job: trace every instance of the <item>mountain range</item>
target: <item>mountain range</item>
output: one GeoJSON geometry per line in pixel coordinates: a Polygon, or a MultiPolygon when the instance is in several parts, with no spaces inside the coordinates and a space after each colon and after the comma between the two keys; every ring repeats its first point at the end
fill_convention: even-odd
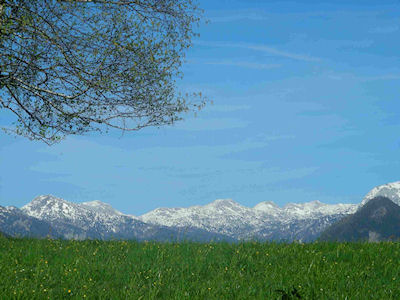
{"type": "Polygon", "coordinates": [[[230,199],[220,199],[203,206],[195,206],[184,208],[159,208],[137,217],[119,212],[108,204],[98,201],[74,203],[49,195],[39,196],[20,209],[15,207],[0,207],[0,231],[8,235],[15,236],[48,237],[70,239],[129,239],[140,240],[173,241],[185,239],[196,241],[237,241],[241,240],[312,241],[320,237],[321,233],[335,223],[347,216],[351,216],[372,199],[378,196],[387,197],[394,204],[400,205],[400,182],[395,182],[374,188],[366,195],[360,204],[325,204],[318,201],[303,203],[290,203],[281,208],[272,202],[262,202],[251,208],[243,206],[230,199]]]}
{"type": "Polygon", "coordinates": [[[255,239],[256,240],[296,240],[310,241],[316,238],[323,228],[341,218],[355,211],[358,205],[350,204],[340,204],[332,205],[324,204],[318,201],[299,204],[292,203],[288,204],[282,208],[271,202],[262,202],[251,208],[243,206],[230,199],[220,199],[204,206],[196,206],[185,208],[159,208],[152,211],[139,217],[143,221],[147,223],[177,228],[192,227],[200,228],[208,231],[221,233],[237,240],[255,239]]]}

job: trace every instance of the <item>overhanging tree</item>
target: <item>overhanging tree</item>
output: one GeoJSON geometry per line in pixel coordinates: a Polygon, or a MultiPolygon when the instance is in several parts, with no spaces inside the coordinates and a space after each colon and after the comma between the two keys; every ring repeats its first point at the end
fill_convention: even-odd
{"type": "Polygon", "coordinates": [[[190,47],[192,37],[196,35],[193,27],[198,24],[200,11],[191,0],[62,0],[0,0],[0,109],[6,109],[14,113],[18,118],[11,130],[19,135],[51,144],[70,134],[80,134],[91,131],[101,131],[113,128],[124,130],[137,130],[149,126],[160,126],[170,124],[180,119],[183,112],[202,108],[205,102],[200,93],[198,101],[190,102],[187,95],[183,96],[176,91],[176,79],[181,77],[180,69],[186,49],[190,47]]]}

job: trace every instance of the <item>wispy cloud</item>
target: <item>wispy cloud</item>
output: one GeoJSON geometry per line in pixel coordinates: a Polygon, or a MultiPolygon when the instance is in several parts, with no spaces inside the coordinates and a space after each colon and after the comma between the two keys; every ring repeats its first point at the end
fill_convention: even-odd
{"type": "MultiPolygon", "coordinates": [[[[51,148],[40,148],[40,153],[49,154],[59,158],[55,160],[35,162],[29,169],[46,174],[52,173],[56,170],[63,173],[52,180],[76,184],[83,187],[87,182],[87,178],[95,179],[95,186],[105,181],[111,184],[120,184],[130,182],[133,178],[144,176],[143,171],[150,171],[150,176],[145,180],[155,180],[154,176],[162,176],[164,172],[167,177],[196,176],[207,177],[211,174],[230,173],[235,172],[238,176],[254,174],[258,176],[262,173],[271,171],[275,179],[279,169],[263,167],[263,160],[257,161],[238,160],[227,157],[227,155],[244,151],[263,148],[276,141],[284,139],[291,139],[295,136],[274,134],[259,134],[255,136],[246,138],[236,143],[217,145],[178,146],[164,147],[158,146],[139,149],[125,149],[113,146],[100,144],[80,138],[71,138],[51,148]],[[82,160],[80,165],[72,163],[76,160],[78,155],[82,160]],[[109,170],[109,172],[95,172],[99,167],[103,170],[109,170]],[[99,166],[99,161],[104,162],[99,166]],[[61,152],[63,156],[57,154],[61,152]]],[[[259,177],[265,180],[267,174],[259,177]]],[[[292,171],[286,169],[285,174],[292,171]]]]}
{"type": "Polygon", "coordinates": [[[252,107],[249,105],[218,105],[212,104],[214,105],[210,105],[206,106],[204,110],[210,112],[230,112],[246,110],[250,109],[252,107]]]}
{"type": "Polygon", "coordinates": [[[366,81],[384,80],[400,80],[400,75],[391,74],[387,74],[385,75],[381,75],[375,76],[365,77],[361,78],[366,81]]]}
{"type": "Polygon", "coordinates": [[[191,118],[193,119],[188,119],[183,122],[176,123],[173,128],[181,130],[190,131],[198,131],[211,130],[213,131],[218,130],[222,130],[238,128],[244,128],[248,126],[249,122],[237,119],[229,118],[208,119],[198,118],[191,118]]]}
{"type": "Polygon", "coordinates": [[[207,62],[204,64],[211,65],[220,65],[238,67],[254,69],[265,70],[281,67],[281,65],[279,64],[269,64],[255,63],[243,61],[217,61],[213,62],[207,62]]]}
{"type": "Polygon", "coordinates": [[[335,80],[347,80],[368,81],[376,81],[383,80],[381,81],[388,80],[400,80],[400,74],[381,74],[373,76],[361,76],[349,73],[332,73],[328,75],[328,78],[335,80]]]}
{"type": "Polygon", "coordinates": [[[266,53],[281,57],[289,58],[294,60],[314,62],[322,60],[320,58],[302,54],[293,53],[281,50],[265,45],[261,45],[241,43],[237,43],[217,41],[194,41],[195,44],[203,46],[215,47],[232,48],[238,48],[252,50],[266,53]]]}
{"type": "Polygon", "coordinates": [[[296,11],[266,12],[262,10],[250,9],[234,10],[207,10],[207,19],[212,23],[232,22],[237,21],[243,20],[258,21],[265,21],[276,20],[276,18],[302,18],[300,19],[309,18],[313,18],[317,17],[324,18],[333,18],[337,17],[344,18],[354,18],[354,16],[366,18],[376,17],[379,12],[375,11],[367,10],[363,11],[359,10],[356,12],[349,10],[347,11],[342,9],[340,10],[328,11],[330,10],[312,11],[301,11],[303,12],[296,11]]]}
{"type": "Polygon", "coordinates": [[[372,29],[369,31],[370,33],[383,34],[387,34],[395,32],[397,32],[400,28],[398,25],[391,25],[387,26],[381,27],[376,27],[372,29]]]}
{"type": "Polygon", "coordinates": [[[267,145],[272,141],[288,139],[293,139],[296,137],[292,134],[265,134],[261,133],[251,137],[250,137],[245,140],[249,143],[256,143],[254,144],[261,143],[267,145]]]}
{"type": "MultiPolygon", "coordinates": [[[[373,40],[367,39],[363,39],[365,40],[337,40],[331,41],[332,43],[332,47],[336,47],[337,49],[346,48],[367,48],[374,44],[373,40]],[[336,46],[333,45],[337,44],[336,45],[336,46]]],[[[321,40],[321,43],[329,43],[329,41],[323,40],[321,40]]]]}
{"type": "Polygon", "coordinates": [[[224,12],[224,15],[212,16],[211,16],[207,19],[209,19],[211,23],[216,23],[231,22],[243,20],[260,21],[269,20],[269,17],[259,12],[251,11],[237,11],[235,12],[224,12]]]}

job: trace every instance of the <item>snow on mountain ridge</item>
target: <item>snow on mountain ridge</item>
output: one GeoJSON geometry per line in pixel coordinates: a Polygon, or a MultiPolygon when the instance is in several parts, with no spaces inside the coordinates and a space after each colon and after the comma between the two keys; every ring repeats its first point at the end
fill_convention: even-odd
{"type": "Polygon", "coordinates": [[[276,204],[272,201],[264,201],[266,202],[261,202],[254,206],[253,209],[255,211],[263,214],[267,214],[276,218],[282,213],[282,208],[281,208],[276,204]]]}
{"type": "Polygon", "coordinates": [[[108,204],[100,202],[73,203],[51,195],[43,195],[35,198],[29,203],[21,208],[22,211],[28,215],[51,223],[57,223],[59,228],[63,228],[63,230],[67,230],[63,224],[72,224],[77,228],[79,228],[85,231],[98,230],[95,228],[102,228],[107,232],[117,232],[121,224],[128,221],[139,221],[135,217],[122,214],[115,210],[108,204]]]}
{"type": "Polygon", "coordinates": [[[283,208],[286,214],[290,215],[293,218],[303,219],[308,218],[314,218],[323,216],[328,215],[343,214],[347,214],[354,213],[357,209],[359,205],[353,204],[341,204],[343,203],[335,204],[326,204],[316,200],[312,201],[303,203],[290,203],[286,204],[283,208]]]}
{"type": "Polygon", "coordinates": [[[95,201],[85,202],[81,203],[80,205],[92,210],[96,212],[108,214],[123,215],[125,215],[123,213],[113,208],[110,204],[102,202],[98,200],[93,200],[95,201]]]}
{"type": "Polygon", "coordinates": [[[362,206],[369,201],[377,196],[383,196],[388,198],[395,203],[400,206],[400,181],[396,181],[398,182],[394,182],[385,184],[375,187],[369,192],[366,195],[363,199],[360,205],[360,207],[362,206]]]}
{"type": "Polygon", "coordinates": [[[73,218],[77,216],[77,212],[79,209],[79,204],[72,203],[60,198],[58,198],[52,195],[42,195],[35,198],[29,203],[20,209],[29,215],[40,219],[44,218],[51,219],[55,215],[59,216],[61,214],[67,218],[73,218]]]}
{"type": "Polygon", "coordinates": [[[272,201],[263,201],[265,202],[261,202],[257,204],[252,208],[257,209],[263,210],[262,209],[265,207],[269,209],[270,208],[280,208],[279,206],[272,201]]]}
{"type": "Polygon", "coordinates": [[[230,236],[244,235],[248,233],[248,229],[256,227],[261,225],[260,219],[256,217],[257,212],[250,208],[241,205],[231,199],[218,199],[203,206],[193,206],[185,208],[168,208],[156,209],[137,218],[144,222],[159,225],[178,227],[195,227],[212,232],[216,232],[230,236]]]}
{"type": "MultiPolygon", "coordinates": [[[[217,199],[212,202],[202,206],[199,205],[187,207],[169,208],[158,208],[143,215],[137,218],[143,220],[148,219],[152,215],[159,215],[169,219],[173,215],[184,216],[188,217],[201,212],[215,213],[218,215],[224,214],[241,215],[247,214],[254,215],[269,215],[271,216],[285,214],[300,217],[303,215],[310,216],[321,213],[325,214],[347,212],[352,211],[357,205],[353,204],[328,204],[322,203],[318,200],[304,203],[287,203],[284,207],[280,207],[272,201],[260,202],[252,208],[247,207],[240,204],[231,199],[217,199]]],[[[32,216],[40,218],[57,213],[61,213],[66,217],[74,218],[76,210],[84,210],[91,212],[109,215],[118,215],[133,216],[125,214],[115,209],[109,204],[96,200],[88,202],[76,203],[69,202],[63,199],[50,195],[42,195],[35,198],[29,203],[21,208],[25,212],[32,216]]]]}
{"type": "Polygon", "coordinates": [[[262,202],[252,208],[271,215],[278,215],[283,218],[288,217],[300,219],[307,218],[313,218],[322,216],[326,215],[345,214],[349,214],[355,212],[359,205],[353,204],[326,204],[316,200],[311,202],[299,203],[287,203],[284,207],[280,207],[272,201],[262,202]]]}
{"type": "Polygon", "coordinates": [[[206,206],[221,207],[226,207],[241,206],[240,204],[229,198],[225,199],[217,199],[212,202],[208,204],[206,204],[206,206]]]}
{"type": "Polygon", "coordinates": [[[203,206],[200,206],[199,209],[206,209],[212,211],[217,210],[221,213],[231,213],[236,214],[242,212],[243,210],[247,210],[251,209],[236,202],[230,199],[219,199],[203,206]]]}
{"type": "MultiPolygon", "coordinates": [[[[93,238],[131,237],[135,236],[143,239],[156,233],[162,236],[161,232],[170,236],[174,232],[191,231],[197,236],[199,230],[204,234],[212,234],[223,235],[234,240],[259,239],[264,240],[284,240],[289,241],[300,239],[304,241],[314,241],[324,229],[344,216],[355,212],[361,206],[356,204],[327,204],[316,201],[301,203],[289,203],[281,207],[270,201],[261,202],[251,208],[242,205],[230,199],[219,199],[207,204],[188,207],[174,208],[158,208],[139,217],[130,216],[117,211],[110,205],[97,200],[75,204],[48,194],[36,198],[20,209],[9,207],[0,209],[0,218],[3,210],[3,216],[9,215],[21,217],[25,214],[47,222],[66,238],[76,238],[83,239],[89,236],[93,238]]],[[[361,205],[378,195],[386,196],[400,206],[400,181],[376,187],[365,196],[361,205]]]]}
{"type": "Polygon", "coordinates": [[[262,202],[251,208],[243,206],[230,199],[219,199],[203,206],[199,206],[183,208],[168,208],[156,209],[137,218],[145,222],[158,225],[181,227],[197,227],[206,230],[214,231],[235,237],[243,237],[255,235],[261,228],[275,226],[274,224],[281,223],[287,224],[306,219],[316,219],[327,216],[336,216],[343,215],[355,212],[357,205],[353,204],[324,204],[318,201],[314,201],[300,204],[290,203],[282,208],[272,202],[262,202]]]}

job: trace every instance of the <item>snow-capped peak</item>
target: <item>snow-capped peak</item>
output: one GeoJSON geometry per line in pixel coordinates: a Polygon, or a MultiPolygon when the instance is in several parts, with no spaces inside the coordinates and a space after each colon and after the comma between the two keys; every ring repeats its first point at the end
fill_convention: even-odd
{"type": "Polygon", "coordinates": [[[238,203],[231,199],[218,199],[204,206],[205,207],[220,208],[218,209],[225,208],[241,208],[242,206],[238,203]]]}
{"type": "Polygon", "coordinates": [[[210,203],[208,204],[228,204],[228,205],[232,204],[236,204],[238,203],[233,200],[229,198],[225,199],[217,199],[210,203]]]}
{"type": "Polygon", "coordinates": [[[123,213],[113,208],[110,204],[102,202],[98,200],[93,200],[95,201],[85,202],[81,203],[81,206],[83,206],[98,213],[111,214],[123,215],[123,213]]]}
{"type": "Polygon", "coordinates": [[[246,207],[230,199],[218,199],[203,206],[195,206],[184,208],[170,208],[156,209],[139,217],[140,220],[153,224],[159,225],[179,227],[197,227],[208,231],[222,233],[237,238],[243,238],[258,234],[261,228],[271,228],[277,224],[286,224],[303,220],[317,220],[322,217],[328,217],[337,218],[342,215],[354,212],[357,205],[353,204],[340,204],[330,205],[315,201],[299,204],[291,203],[282,208],[272,202],[262,202],[258,204],[253,208],[246,207]]]}
{"type": "Polygon", "coordinates": [[[278,215],[282,213],[282,208],[281,208],[276,204],[272,201],[265,201],[259,203],[253,207],[253,210],[260,213],[278,217],[278,215]]]}
{"type": "Polygon", "coordinates": [[[65,200],[56,197],[52,195],[48,194],[49,195],[41,195],[36,197],[30,202],[23,207],[32,207],[38,205],[45,205],[49,203],[50,202],[65,202],[65,200]]]}
{"type": "Polygon", "coordinates": [[[83,239],[92,234],[97,238],[105,236],[113,236],[124,233],[129,235],[134,228],[129,228],[129,226],[140,223],[136,217],[122,214],[114,209],[108,204],[100,201],[95,201],[80,203],[74,203],[49,195],[39,196],[20,209],[27,215],[48,222],[61,233],[69,238],[83,239]]]}
{"type": "Polygon", "coordinates": [[[60,198],[58,198],[52,195],[42,195],[34,198],[32,201],[21,208],[24,212],[31,216],[39,218],[43,217],[45,215],[50,215],[57,211],[65,211],[63,212],[68,213],[72,210],[70,209],[74,210],[74,204],[66,201],[60,198]]]}
{"type": "MultiPolygon", "coordinates": [[[[145,233],[154,225],[162,225],[181,232],[183,228],[201,230],[205,232],[227,236],[237,240],[246,239],[278,239],[291,240],[301,238],[311,240],[317,237],[320,232],[329,225],[346,215],[354,213],[361,206],[356,204],[325,204],[317,200],[304,203],[289,203],[281,207],[271,201],[260,202],[252,208],[244,206],[231,199],[218,199],[206,205],[176,208],[158,208],[139,217],[130,216],[117,211],[108,204],[97,200],[83,203],[74,203],[49,195],[44,195],[37,197],[19,210],[12,207],[0,207],[0,216],[15,215],[28,215],[49,223],[63,236],[69,238],[85,238],[89,236],[97,238],[120,236],[132,236],[132,230],[145,233]]],[[[374,188],[367,194],[361,204],[365,203],[376,196],[385,196],[400,206],[400,181],[382,185],[374,188]]]]}
{"type": "Polygon", "coordinates": [[[385,184],[375,187],[369,192],[366,195],[362,201],[360,205],[361,206],[362,206],[369,201],[377,196],[383,196],[388,198],[398,205],[400,206],[400,181],[396,181],[398,182],[394,182],[385,184]]]}
{"type": "Polygon", "coordinates": [[[78,209],[77,204],[69,202],[51,195],[43,195],[35,198],[29,203],[21,208],[23,211],[29,215],[40,219],[45,218],[52,219],[56,216],[60,215],[67,216],[74,216],[78,209]]]}
{"type": "Polygon", "coordinates": [[[312,201],[303,203],[289,203],[284,206],[284,209],[290,208],[303,209],[313,209],[328,205],[317,200],[312,201]]]}
{"type": "Polygon", "coordinates": [[[138,226],[139,230],[160,225],[168,227],[178,231],[196,229],[215,234],[221,234],[237,240],[253,238],[270,239],[292,239],[301,236],[308,239],[314,238],[323,228],[347,214],[354,213],[358,205],[352,204],[325,204],[318,201],[313,201],[305,203],[290,203],[281,208],[271,200],[259,203],[252,208],[244,206],[231,199],[218,199],[206,205],[176,208],[158,208],[139,217],[130,216],[117,211],[108,204],[98,200],[80,203],[74,203],[49,195],[45,195],[37,197],[23,207],[21,212],[49,223],[65,236],[76,238],[114,236],[118,234],[131,237],[132,226],[138,226]]]}
{"type": "MultiPolygon", "coordinates": [[[[75,222],[83,222],[90,219],[98,219],[109,220],[117,218],[125,215],[110,206],[109,204],[98,201],[79,203],[73,203],[60,198],[55,197],[51,195],[43,195],[35,198],[29,203],[21,208],[25,213],[31,216],[49,221],[56,220],[72,220],[75,222]]],[[[128,217],[135,218],[134,216],[130,216],[128,217]]]]}

